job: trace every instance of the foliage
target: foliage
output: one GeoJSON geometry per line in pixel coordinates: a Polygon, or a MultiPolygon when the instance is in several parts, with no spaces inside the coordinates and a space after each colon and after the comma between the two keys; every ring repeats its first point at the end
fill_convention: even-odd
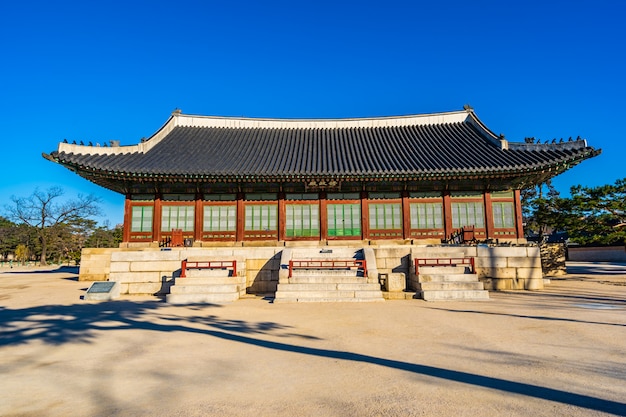
{"type": "Polygon", "coordinates": [[[567,230],[572,241],[584,245],[609,245],[624,244],[626,240],[626,178],[617,180],[614,185],[606,185],[595,187],[584,187],[579,185],[571,188],[571,198],[561,203],[560,227],[567,230]]]}
{"type": "MultiPolygon", "coordinates": [[[[12,197],[13,205],[7,207],[10,219],[24,224],[34,229],[41,247],[39,257],[41,265],[46,265],[49,249],[58,260],[62,258],[61,252],[68,254],[75,247],[63,246],[62,242],[73,232],[84,230],[89,224],[93,227],[95,223],[88,218],[99,214],[99,208],[97,204],[100,200],[93,195],[85,196],[79,195],[77,199],[69,200],[61,200],[64,192],[60,187],[52,187],[44,192],[37,189],[28,197],[12,197]]],[[[78,238],[78,246],[80,246],[80,238],[78,238]]]]}
{"type": "Polygon", "coordinates": [[[98,248],[107,248],[118,247],[122,241],[123,231],[122,227],[119,225],[113,228],[108,227],[108,224],[100,227],[95,228],[85,242],[85,247],[98,248]]]}
{"type": "Polygon", "coordinates": [[[524,221],[525,236],[536,236],[539,241],[552,232],[558,217],[560,208],[559,192],[555,189],[550,180],[546,182],[539,184],[534,187],[527,189],[521,191],[522,209],[522,213],[524,221]]]}
{"type": "Polygon", "coordinates": [[[527,235],[537,235],[540,240],[548,234],[554,231],[567,231],[570,241],[583,245],[622,245],[626,240],[626,179],[617,180],[614,185],[606,185],[595,187],[585,187],[578,185],[571,188],[571,197],[561,199],[549,182],[538,186],[534,189],[526,190],[522,193],[522,203],[527,235]]]}
{"type": "Polygon", "coordinates": [[[28,248],[24,245],[20,244],[16,247],[15,252],[15,256],[16,260],[22,264],[24,264],[29,260],[29,256],[30,256],[28,248]]]}

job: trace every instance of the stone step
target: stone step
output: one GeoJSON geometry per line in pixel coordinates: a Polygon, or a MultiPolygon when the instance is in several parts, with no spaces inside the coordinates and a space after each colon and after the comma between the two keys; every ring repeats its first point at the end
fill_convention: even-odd
{"type": "Polygon", "coordinates": [[[471,271],[469,266],[433,266],[435,267],[427,266],[420,266],[418,270],[420,276],[423,274],[435,275],[438,274],[459,274],[470,273],[471,271]]]}
{"type": "Polygon", "coordinates": [[[317,291],[277,291],[276,294],[275,300],[298,300],[303,299],[328,300],[351,299],[374,300],[379,299],[383,300],[382,293],[380,290],[375,291],[367,290],[347,291],[349,290],[339,291],[338,290],[332,291],[327,291],[319,290],[317,291]]]}
{"type": "Polygon", "coordinates": [[[419,284],[419,289],[423,291],[432,290],[440,290],[444,291],[459,290],[484,290],[484,286],[482,282],[457,282],[441,281],[439,282],[424,282],[419,284]]]}
{"type": "Polygon", "coordinates": [[[422,298],[426,301],[484,301],[489,300],[489,293],[485,290],[449,290],[451,291],[443,290],[428,290],[419,292],[420,298],[422,298]]]}
{"type": "Polygon", "coordinates": [[[316,276],[295,276],[289,279],[289,283],[297,284],[300,283],[367,283],[367,279],[363,277],[347,276],[316,276]]]}
{"type": "Polygon", "coordinates": [[[356,268],[352,269],[316,269],[294,269],[292,272],[292,277],[301,276],[313,275],[328,276],[357,276],[362,275],[362,271],[360,271],[356,268]]]}
{"type": "Polygon", "coordinates": [[[457,250],[445,248],[438,249],[434,248],[429,248],[429,250],[423,251],[412,251],[412,259],[431,259],[462,258],[466,257],[464,252],[457,250]]]}
{"type": "Polygon", "coordinates": [[[447,282],[445,281],[454,282],[477,282],[478,278],[477,274],[419,274],[419,282],[447,282]]]}
{"type": "Polygon", "coordinates": [[[171,293],[166,295],[166,302],[173,304],[185,304],[208,303],[214,303],[218,304],[223,303],[229,303],[237,300],[239,297],[239,293],[205,293],[183,294],[173,294],[171,293]]]}
{"type": "Polygon", "coordinates": [[[373,299],[365,298],[309,298],[303,295],[303,297],[291,299],[275,299],[273,303],[289,303],[302,302],[317,303],[340,302],[381,302],[385,301],[384,298],[371,298],[373,299]]]}
{"type": "Polygon", "coordinates": [[[189,294],[196,293],[200,294],[211,293],[238,293],[239,289],[239,286],[235,284],[201,285],[181,285],[177,284],[170,288],[170,294],[189,294]]]}
{"type": "Polygon", "coordinates": [[[197,269],[187,269],[186,274],[186,278],[209,277],[227,277],[231,275],[233,271],[226,269],[197,269]]]}
{"type": "Polygon", "coordinates": [[[376,283],[291,283],[287,284],[278,284],[277,291],[332,291],[336,290],[343,291],[345,290],[350,291],[360,291],[364,290],[371,291],[380,291],[380,285],[376,283]]]}
{"type": "Polygon", "coordinates": [[[190,278],[186,278],[177,277],[175,280],[175,285],[214,285],[235,284],[241,281],[241,278],[237,277],[206,277],[190,278]]]}

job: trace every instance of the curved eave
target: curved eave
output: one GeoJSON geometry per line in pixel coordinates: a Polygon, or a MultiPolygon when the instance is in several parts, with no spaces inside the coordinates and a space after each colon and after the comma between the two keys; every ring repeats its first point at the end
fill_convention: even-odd
{"type": "Polygon", "coordinates": [[[440,180],[483,179],[525,177],[550,173],[554,176],[559,174],[583,161],[600,153],[594,150],[583,155],[554,163],[522,168],[518,167],[512,167],[497,169],[454,170],[423,172],[383,173],[375,173],[361,174],[355,173],[333,174],[221,174],[214,175],[210,174],[147,173],[105,171],[60,160],[53,160],[88,179],[99,178],[116,181],[142,181],[159,182],[172,181],[192,183],[217,182],[234,182],[238,183],[253,182],[300,182],[325,180],[346,181],[417,181],[440,180]]]}

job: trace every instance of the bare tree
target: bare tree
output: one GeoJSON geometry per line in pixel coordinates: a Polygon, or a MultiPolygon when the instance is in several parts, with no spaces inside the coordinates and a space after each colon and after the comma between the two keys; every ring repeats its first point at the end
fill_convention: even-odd
{"type": "Polygon", "coordinates": [[[64,195],[64,190],[59,187],[51,187],[45,192],[37,189],[28,197],[10,197],[14,204],[6,207],[9,217],[15,221],[24,223],[36,229],[38,238],[41,244],[40,265],[47,265],[46,256],[48,243],[54,238],[55,232],[60,226],[76,224],[87,218],[99,215],[100,211],[98,204],[100,199],[92,195],[85,196],[79,195],[76,199],[64,201],[60,198],[64,195]]]}

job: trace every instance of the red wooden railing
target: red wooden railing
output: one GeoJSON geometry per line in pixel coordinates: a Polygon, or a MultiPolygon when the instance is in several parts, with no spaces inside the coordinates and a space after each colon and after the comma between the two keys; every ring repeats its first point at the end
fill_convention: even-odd
{"type": "Polygon", "coordinates": [[[474,258],[459,257],[453,258],[415,258],[415,274],[419,276],[419,266],[449,266],[466,265],[470,265],[471,273],[475,273],[475,267],[474,258]]]}
{"type": "Polygon", "coordinates": [[[180,278],[186,278],[186,269],[225,269],[232,268],[233,276],[237,276],[236,260],[222,261],[191,261],[183,260],[181,266],[181,273],[180,278]]]}
{"type": "Polygon", "coordinates": [[[355,267],[363,270],[363,276],[367,277],[366,260],[359,260],[352,259],[348,260],[289,260],[289,278],[292,277],[293,268],[306,269],[304,268],[313,269],[346,269],[355,267]]]}

